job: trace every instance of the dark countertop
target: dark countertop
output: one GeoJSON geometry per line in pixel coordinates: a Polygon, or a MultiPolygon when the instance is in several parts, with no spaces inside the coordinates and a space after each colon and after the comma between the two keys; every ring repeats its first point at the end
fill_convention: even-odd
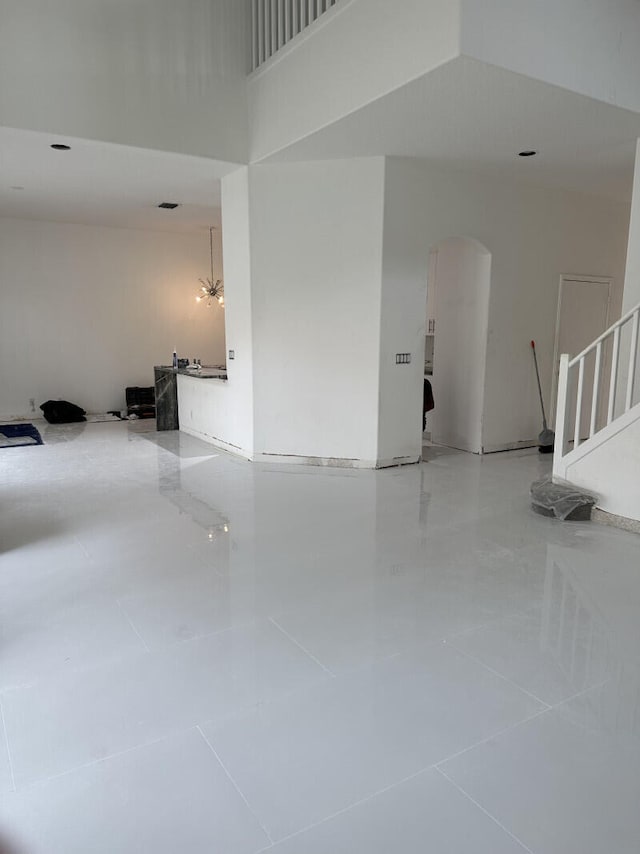
{"type": "Polygon", "coordinates": [[[229,380],[226,369],[204,366],[199,370],[191,370],[179,368],[174,368],[170,366],[155,366],[154,371],[186,376],[202,379],[215,379],[225,381],[229,380]]]}

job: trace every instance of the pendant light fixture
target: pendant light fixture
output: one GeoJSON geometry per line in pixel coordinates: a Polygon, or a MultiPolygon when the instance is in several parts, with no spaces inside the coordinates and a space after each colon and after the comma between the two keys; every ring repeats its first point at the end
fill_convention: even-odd
{"type": "Polygon", "coordinates": [[[207,307],[211,307],[214,301],[217,301],[220,306],[224,309],[224,287],[222,281],[214,278],[213,251],[213,227],[209,227],[210,239],[210,261],[211,265],[210,272],[210,277],[206,279],[199,279],[201,285],[200,292],[196,299],[199,302],[206,300],[207,307]]]}

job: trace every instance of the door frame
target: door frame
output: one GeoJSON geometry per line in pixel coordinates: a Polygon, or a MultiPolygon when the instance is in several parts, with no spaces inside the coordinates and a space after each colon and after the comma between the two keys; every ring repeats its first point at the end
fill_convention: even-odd
{"type": "MultiPolygon", "coordinates": [[[[554,429],[556,420],[558,381],[558,375],[556,367],[560,355],[559,350],[559,339],[561,319],[563,288],[565,282],[602,284],[608,286],[608,293],[605,323],[605,329],[609,328],[610,323],[611,305],[614,278],[609,276],[600,276],[569,274],[560,275],[557,305],[553,360],[552,365],[552,394],[550,410],[550,426],[554,429]]],[[[578,354],[570,354],[574,356],[578,354]]]]}

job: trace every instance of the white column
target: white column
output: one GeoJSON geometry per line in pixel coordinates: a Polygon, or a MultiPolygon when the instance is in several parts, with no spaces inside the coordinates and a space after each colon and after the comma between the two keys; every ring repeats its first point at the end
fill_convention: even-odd
{"type": "Polygon", "coordinates": [[[640,302],[640,140],[638,140],[634,182],[627,257],[627,263],[623,304],[623,313],[631,309],[640,302]]]}
{"type": "Polygon", "coordinates": [[[312,461],[346,466],[373,467],[378,463],[378,429],[380,318],[384,197],[384,157],[308,163],[258,165],[250,167],[250,237],[255,410],[255,456],[292,462],[312,461]]]}

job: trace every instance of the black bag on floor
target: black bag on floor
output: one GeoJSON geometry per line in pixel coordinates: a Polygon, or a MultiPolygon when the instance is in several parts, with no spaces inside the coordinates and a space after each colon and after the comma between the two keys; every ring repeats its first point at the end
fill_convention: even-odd
{"type": "Polygon", "coordinates": [[[76,423],[86,421],[86,412],[75,404],[62,400],[50,400],[39,406],[47,422],[53,424],[76,423]]]}

